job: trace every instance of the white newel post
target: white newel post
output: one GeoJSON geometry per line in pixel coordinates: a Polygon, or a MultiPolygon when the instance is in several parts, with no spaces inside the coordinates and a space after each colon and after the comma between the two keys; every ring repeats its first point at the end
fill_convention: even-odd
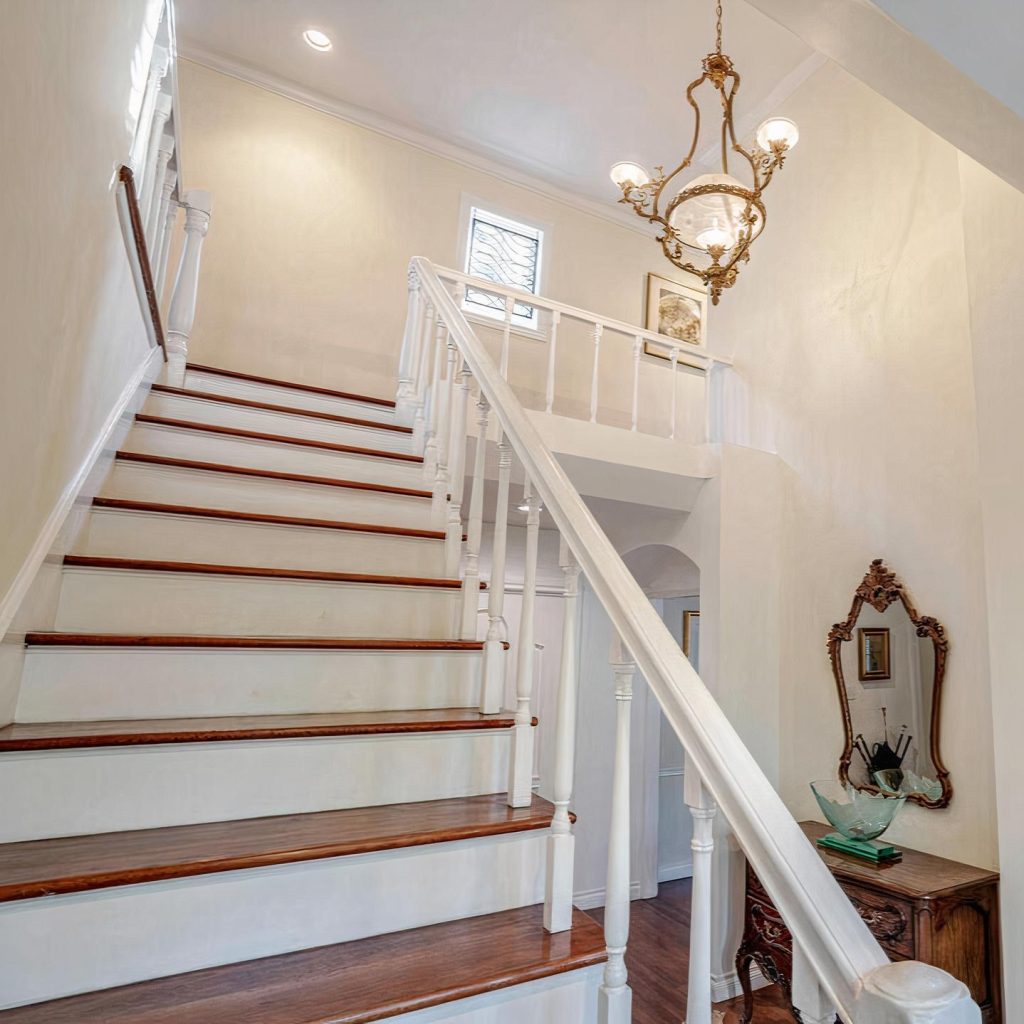
{"type": "Polygon", "coordinates": [[[836,1017],[836,1006],[823,990],[813,970],[800,945],[794,941],[792,948],[792,971],[791,992],[792,1004],[799,1012],[802,1024],[834,1024],[836,1017]]]}
{"type": "Polygon", "coordinates": [[[154,174],[153,194],[145,223],[144,232],[152,266],[155,262],[158,242],[158,232],[164,210],[163,202],[167,180],[168,166],[174,151],[175,140],[172,134],[164,134],[161,139],[154,174]]]}
{"type": "Polygon", "coordinates": [[[172,386],[181,387],[184,381],[189,339],[195,319],[201,248],[209,226],[212,203],[210,193],[202,190],[190,190],[182,197],[185,208],[185,240],[176,277],[169,311],[166,344],[168,362],[167,380],[172,386]]]}
{"type": "Polygon", "coordinates": [[[981,1024],[981,1009],[973,1000],[966,985],[941,969],[916,961],[902,961],[878,967],[863,978],[863,985],[855,1003],[852,1018],[854,1024],[981,1024]]]}
{"type": "Polygon", "coordinates": [[[690,925],[690,941],[687,998],[685,1024],[711,1024],[712,862],[714,848],[713,827],[717,807],[692,763],[687,762],[684,774],[684,799],[689,808],[693,821],[693,836],[691,842],[693,868],[690,925]]]}
{"type": "Polygon", "coordinates": [[[532,801],[533,737],[531,703],[534,669],[534,625],[540,508],[539,499],[533,492],[528,478],[524,492],[524,500],[528,507],[524,564],[524,574],[519,634],[517,643],[516,708],[510,756],[508,804],[513,807],[527,807],[532,801]]]}
{"type": "Polygon", "coordinates": [[[615,633],[612,641],[611,664],[615,677],[616,725],[608,863],[604,923],[604,929],[608,958],[599,992],[599,1024],[628,1024],[631,1020],[632,994],[627,982],[628,975],[625,960],[630,918],[630,723],[635,663],[625,644],[615,633]]]}
{"type": "Polygon", "coordinates": [[[488,627],[486,636],[480,712],[489,714],[499,712],[504,695],[505,675],[508,657],[506,649],[507,629],[503,614],[504,605],[508,515],[508,499],[512,460],[511,447],[501,434],[498,445],[498,478],[492,551],[491,574],[488,595],[488,627]]]}
{"type": "Polygon", "coordinates": [[[477,401],[478,417],[478,431],[475,443],[474,463],[468,517],[466,552],[466,566],[463,581],[461,639],[476,640],[480,585],[479,568],[479,557],[482,535],[483,494],[485,482],[485,465],[489,411],[489,404],[481,392],[477,401]]]}
{"type": "Polygon", "coordinates": [[[448,483],[450,491],[446,530],[446,577],[455,578],[459,572],[462,550],[462,525],[461,512],[464,493],[466,444],[466,428],[467,410],[470,386],[470,374],[464,363],[459,369],[453,368],[454,386],[451,396],[451,429],[448,447],[448,483]]]}
{"type": "Polygon", "coordinates": [[[575,838],[570,818],[569,805],[572,794],[574,769],[578,678],[577,651],[579,566],[563,538],[560,542],[559,563],[564,575],[564,613],[559,685],[557,704],[553,794],[554,812],[548,841],[544,924],[549,933],[569,930],[572,922],[573,876],[575,838]]]}
{"type": "Polygon", "coordinates": [[[435,381],[436,437],[436,465],[432,480],[432,506],[431,517],[432,527],[436,529],[447,529],[447,505],[449,481],[449,452],[453,387],[457,354],[455,344],[448,336],[445,345],[438,353],[438,376],[435,381]]]}
{"type": "Polygon", "coordinates": [[[168,256],[175,217],[177,212],[177,203],[171,199],[177,180],[177,172],[175,168],[167,168],[161,192],[161,197],[157,236],[151,251],[156,253],[156,265],[153,269],[153,277],[158,303],[162,298],[168,256]]]}
{"type": "MultiPolygon", "coordinates": [[[[429,374],[430,368],[431,336],[432,324],[426,323],[416,355],[417,364],[415,370],[416,384],[415,407],[412,426],[414,451],[423,454],[425,450],[427,405],[430,381],[429,374]]],[[[443,326],[438,317],[438,330],[443,326]]]]}
{"type": "Polygon", "coordinates": [[[154,106],[149,143],[147,150],[142,186],[142,192],[139,198],[140,216],[144,227],[148,226],[151,209],[163,180],[162,173],[157,179],[157,166],[166,147],[163,141],[166,126],[171,114],[172,98],[168,93],[160,92],[157,96],[154,106]]]}
{"type": "Polygon", "coordinates": [[[439,379],[446,354],[447,329],[445,324],[438,318],[436,336],[428,339],[429,357],[429,378],[426,390],[426,399],[424,461],[424,474],[429,481],[436,478],[440,444],[438,429],[440,413],[439,406],[439,379]]]}
{"type": "Polygon", "coordinates": [[[404,425],[411,425],[415,395],[414,368],[416,364],[418,346],[422,332],[423,305],[418,272],[411,267],[407,273],[408,295],[407,316],[400,357],[398,374],[399,378],[396,400],[396,419],[404,425]]]}

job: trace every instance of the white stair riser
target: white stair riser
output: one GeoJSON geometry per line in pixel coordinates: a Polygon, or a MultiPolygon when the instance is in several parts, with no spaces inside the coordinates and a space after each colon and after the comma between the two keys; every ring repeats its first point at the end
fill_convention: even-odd
{"type": "Polygon", "coordinates": [[[395,422],[395,408],[368,403],[325,396],[290,388],[235,379],[193,370],[188,370],[185,379],[185,388],[193,390],[227,395],[265,403],[313,410],[333,414],[390,423],[395,422]]]}
{"type": "Polygon", "coordinates": [[[95,508],[75,547],[75,554],[172,560],[299,569],[438,577],[444,573],[444,548],[443,541],[402,536],[316,528],[293,527],[157,513],[95,508]]]}
{"type": "Polygon", "coordinates": [[[355,480],[421,489],[425,487],[422,464],[334,452],[299,446],[246,439],[193,430],[141,423],[134,426],[122,447],[128,451],[262,469],[355,480]]]}
{"type": "Polygon", "coordinates": [[[417,652],[62,648],[30,648],[26,655],[16,717],[19,722],[76,721],[246,715],[267,715],[453,708],[478,706],[482,655],[477,652],[417,652]]]}
{"type": "Polygon", "coordinates": [[[193,970],[532,905],[542,900],[546,831],[540,831],[227,873],[0,905],[0,996],[8,1007],[193,970]]]}
{"type": "Polygon", "coordinates": [[[149,634],[164,633],[442,639],[457,637],[462,594],[457,590],[176,573],[66,568],[54,627],[59,631],[149,634]]]}
{"type": "Polygon", "coordinates": [[[189,420],[276,434],[408,453],[412,453],[412,437],[408,433],[342,423],[315,417],[276,412],[162,392],[152,392],[145,403],[144,411],[152,415],[189,420]]]}
{"type": "Polygon", "coordinates": [[[173,744],[7,753],[0,754],[0,842],[128,830],[468,796],[503,792],[507,783],[509,729],[429,733],[173,744]]]}
{"type": "Polygon", "coordinates": [[[250,477],[199,470],[157,466],[119,460],[104,485],[103,496],[164,503],[218,508],[421,529],[433,529],[430,499],[373,491],[250,477]]]}

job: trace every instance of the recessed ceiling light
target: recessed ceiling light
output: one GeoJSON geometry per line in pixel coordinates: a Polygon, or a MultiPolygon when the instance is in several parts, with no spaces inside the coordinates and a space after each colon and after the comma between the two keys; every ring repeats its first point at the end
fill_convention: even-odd
{"type": "Polygon", "coordinates": [[[332,47],[332,41],[326,34],[319,30],[311,28],[303,31],[303,37],[306,43],[311,47],[319,51],[329,51],[332,47]]]}

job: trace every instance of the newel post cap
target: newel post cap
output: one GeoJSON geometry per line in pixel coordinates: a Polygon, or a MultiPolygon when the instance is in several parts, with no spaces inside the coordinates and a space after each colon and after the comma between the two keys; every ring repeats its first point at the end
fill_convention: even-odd
{"type": "Polygon", "coordinates": [[[865,977],[862,989],[856,1001],[855,1024],[981,1024],[981,1013],[966,985],[941,969],[916,961],[906,961],[880,966],[865,977]]]}

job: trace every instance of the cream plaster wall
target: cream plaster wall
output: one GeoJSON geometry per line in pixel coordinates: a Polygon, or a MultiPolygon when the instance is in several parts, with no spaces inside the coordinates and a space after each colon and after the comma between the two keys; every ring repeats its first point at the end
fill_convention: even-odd
{"type": "Polygon", "coordinates": [[[985,558],[1000,855],[1006,1021],[1024,1019],[1024,888],[1024,800],[1022,796],[1021,739],[1024,734],[1024,649],[1020,637],[1021,611],[1024,607],[1024,546],[1021,542],[1021,525],[1024,521],[1024,456],[1020,453],[1024,432],[1024,338],[1024,266],[1018,242],[1024,233],[1024,196],[973,161],[961,155],[960,164],[968,274],[980,458],[980,488],[985,537],[985,558]]]}
{"type": "MultiPolygon", "coordinates": [[[[90,449],[121,391],[148,352],[147,340],[119,226],[114,193],[116,168],[128,159],[134,128],[129,106],[139,70],[136,50],[150,3],[137,0],[5,0],[0,40],[0,218],[4,238],[0,250],[0,307],[3,311],[2,373],[0,381],[0,569],[0,604],[29,556],[45,522],[90,449]]],[[[0,723],[10,719],[14,689],[0,685],[0,723]]],[[[4,645],[0,655],[5,665],[15,654],[13,645],[4,645]]]]}
{"type": "MultiPolygon", "coordinates": [[[[204,250],[198,312],[190,352],[193,360],[389,395],[393,392],[406,309],[406,266],[411,255],[424,255],[444,267],[458,264],[462,194],[547,226],[544,292],[557,300],[635,324],[642,322],[646,272],[665,272],[656,248],[645,234],[595,216],[188,61],[179,66],[184,145],[191,179],[212,190],[216,206],[204,250]]],[[[586,408],[594,346],[582,327],[566,322],[560,331],[556,410],[578,415],[586,408]]],[[[620,423],[631,402],[631,337],[606,335],[602,355],[602,420],[620,423]]],[[[515,339],[511,363],[512,378],[531,405],[543,394],[548,350],[543,342],[515,339]]],[[[641,430],[666,423],[668,369],[664,361],[645,356],[641,430]]],[[[685,424],[686,394],[702,395],[703,380],[679,370],[680,422],[685,424]]]]}
{"type": "MultiPolygon", "coordinates": [[[[845,616],[855,587],[873,557],[884,557],[908,585],[920,611],[937,617],[947,626],[951,647],[943,714],[943,751],[957,790],[951,808],[937,812],[908,806],[889,833],[896,842],[989,867],[997,862],[988,645],[975,401],[958,151],[833,65],[827,65],[794,94],[782,112],[799,122],[802,142],[771,189],[771,223],[734,291],[724,298],[712,329],[734,341],[737,368],[753,397],[752,434],[771,437],[783,465],[778,496],[764,504],[778,516],[780,547],[774,575],[755,565],[744,584],[778,599],[778,616],[749,622],[748,644],[767,643],[767,675],[778,672],[778,765],[780,790],[797,817],[818,817],[807,783],[834,774],[842,735],[835,690],[824,649],[828,627],[845,616]]],[[[749,664],[740,675],[720,667],[718,689],[757,692],[760,681],[749,664]]],[[[725,631],[736,595],[723,579],[721,615],[725,631]]],[[[723,516],[727,516],[729,477],[723,473],[723,516]]],[[[765,696],[766,732],[773,726],[770,696],[765,696]]],[[[732,486],[744,487],[742,472],[732,486]]]]}

